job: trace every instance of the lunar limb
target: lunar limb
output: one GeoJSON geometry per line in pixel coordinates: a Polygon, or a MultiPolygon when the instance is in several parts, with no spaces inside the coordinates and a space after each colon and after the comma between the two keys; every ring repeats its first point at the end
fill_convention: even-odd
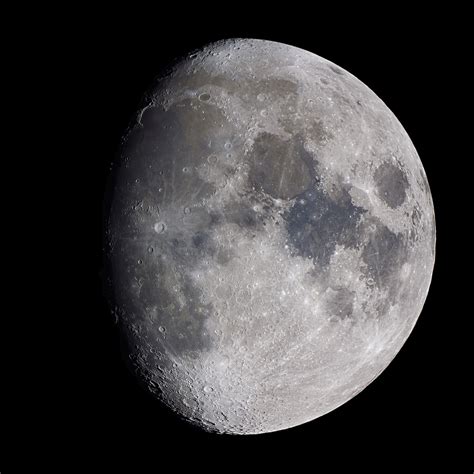
{"type": "Polygon", "coordinates": [[[422,309],[429,288],[435,256],[435,223],[432,199],[423,166],[405,130],[381,99],[350,73],[312,53],[284,44],[261,40],[236,39],[211,44],[178,61],[152,86],[122,142],[107,233],[112,283],[126,355],[138,378],[155,396],[181,416],[204,429],[221,433],[254,434],[286,429],[320,417],[354,397],[386,368],[408,337],[422,309]]]}

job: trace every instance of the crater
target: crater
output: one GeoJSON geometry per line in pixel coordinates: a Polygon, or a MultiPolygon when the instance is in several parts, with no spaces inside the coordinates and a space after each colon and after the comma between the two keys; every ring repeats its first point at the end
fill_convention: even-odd
{"type": "Polygon", "coordinates": [[[409,232],[409,238],[411,243],[414,243],[418,241],[420,233],[422,220],[421,217],[421,213],[418,207],[415,206],[410,216],[412,224],[411,228],[409,232]]]}
{"type": "Polygon", "coordinates": [[[400,167],[390,162],[383,162],[376,170],[373,177],[375,182],[378,197],[387,204],[390,208],[394,209],[402,205],[406,198],[406,191],[409,185],[406,175],[400,167]]]}
{"type": "Polygon", "coordinates": [[[335,73],[339,75],[344,75],[344,72],[340,69],[334,66],[330,65],[329,68],[335,73]]]}

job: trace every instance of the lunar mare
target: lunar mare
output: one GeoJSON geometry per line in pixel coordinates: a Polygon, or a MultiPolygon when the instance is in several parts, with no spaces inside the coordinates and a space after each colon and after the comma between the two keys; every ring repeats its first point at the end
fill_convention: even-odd
{"type": "Polygon", "coordinates": [[[210,44],[181,60],[155,82],[122,141],[107,232],[110,275],[126,355],[138,378],[155,396],[181,416],[207,430],[221,433],[254,434],[286,429],[320,417],[354,397],[384,370],[406,341],[422,309],[430,283],[435,254],[435,226],[433,205],[428,182],[417,152],[401,124],[382,101],[353,75],[319,56],[291,46],[270,41],[239,39],[210,44]]]}

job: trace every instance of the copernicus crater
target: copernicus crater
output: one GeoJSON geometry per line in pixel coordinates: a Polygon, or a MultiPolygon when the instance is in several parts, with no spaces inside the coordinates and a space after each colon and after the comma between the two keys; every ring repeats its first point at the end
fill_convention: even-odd
{"type": "Polygon", "coordinates": [[[422,309],[429,287],[434,262],[435,232],[433,205],[426,175],[416,151],[405,130],[383,102],[353,75],[319,56],[288,45],[262,40],[238,39],[213,43],[175,62],[150,88],[121,143],[107,228],[111,288],[123,338],[123,351],[138,380],[159,400],[189,422],[216,433],[254,434],[286,429],[320,417],[354,397],[386,368],[408,337],[422,309]]]}

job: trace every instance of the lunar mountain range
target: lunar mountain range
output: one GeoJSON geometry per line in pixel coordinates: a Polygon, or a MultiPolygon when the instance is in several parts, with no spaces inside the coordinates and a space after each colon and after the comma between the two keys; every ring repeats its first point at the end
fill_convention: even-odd
{"type": "Polygon", "coordinates": [[[153,83],[121,143],[107,232],[111,284],[123,341],[122,350],[141,384],[176,413],[206,430],[221,433],[254,434],[286,429],[320,417],[354,397],[386,368],[408,337],[422,309],[429,288],[435,256],[435,225],[433,205],[427,178],[415,148],[397,118],[371,90],[349,72],[312,53],[287,45],[264,40],[236,39],[211,44],[179,60],[153,83]]]}

